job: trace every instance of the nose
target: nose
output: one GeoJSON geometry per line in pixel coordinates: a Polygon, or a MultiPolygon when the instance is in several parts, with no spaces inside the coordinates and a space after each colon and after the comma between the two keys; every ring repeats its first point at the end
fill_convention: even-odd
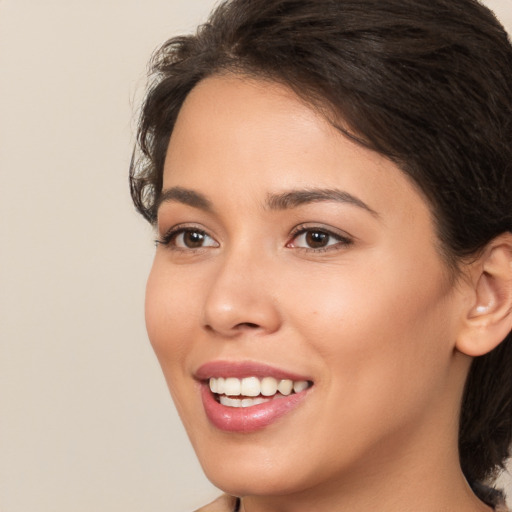
{"type": "Polygon", "coordinates": [[[203,312],[203,324],[205,329],[226,338],[234,338],[244,333],[251,332],[261,334],[271,334],[279,329],[281,321],[275,287],[272,278],[272,261],[268,258],[243,250],[224,255],[219,262],[208,285],[203,312]]]}

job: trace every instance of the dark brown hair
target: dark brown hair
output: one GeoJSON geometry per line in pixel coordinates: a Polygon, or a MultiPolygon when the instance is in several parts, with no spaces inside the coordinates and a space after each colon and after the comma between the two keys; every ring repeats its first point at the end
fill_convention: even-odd
{"type": "MultiPolygon", "coordinates": [[[[395,161],[420,189],[431,205],[443,254],[454,270],[460,259],[474,254],[496,236],[512,229],[512,49],[506,33],[490,11],[475,0],[233,0],[222,3],[194,35],[170,39],[154,55],[150,70],[151,82],[139,121],[138,142],[130,173],[132,199],[140,213],[153,224],[156,219],[155,205],[162,188],[163,166],[169,140],[180,108],[193,86],[209,75],[226,72],[256,76],[285,83],[314,107],[322,109],[328,119],[353,140],[395,161]]],[[[491,479],[508,456],[512,437],[512,342],[510,334],[493,352],[473,360],[461,409],[459,444],[462,469],[470,483],[491,479]]]]}

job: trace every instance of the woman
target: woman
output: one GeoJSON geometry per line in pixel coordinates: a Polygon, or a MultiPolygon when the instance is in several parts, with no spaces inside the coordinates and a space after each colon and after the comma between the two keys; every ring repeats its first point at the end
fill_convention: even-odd
{"type": "Polygon", "coordinates": [[[178,410],[206,475],[227,494],[204,510],[285,511],[472,511],[505,510],[500,494],[487,486],[508,457],[512,431],[512,158],[512,50],[505,32],[490,12],[474,0],[235,0],[221,4],[196,35],[169,40],[153,60],[153,81],[143,107],[138,136],[140,153],[131,167],[132,196],[139,211],[158,229],[157,249],[147,288],[146,315],[148,332],[178,410]]]}

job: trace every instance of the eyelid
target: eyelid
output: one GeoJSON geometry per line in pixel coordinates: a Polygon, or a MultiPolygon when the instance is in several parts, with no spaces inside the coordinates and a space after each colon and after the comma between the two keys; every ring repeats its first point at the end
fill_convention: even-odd
{"type": "Polygon", "coordinates": [[[159,238],[155,240],[155,244],[164,246],[173,250],[190,252],[203,250],[209,247],[218,247],[219,245],[216,239],[203,228],[195,224],[184,223],[175,225],[166,230],[159,238]],[[177,238],[180,234],[188,232],[187,231],[197,232],[209,238],[215,242],[215,246],[209,245],[196,248],[185,248],[176,246],[172,244],[172,241],[177,238]]]}
{"type": "MultiPolygon", "coordinates": [[[[303,223],[293,228],[285,245],[286,247],[314,253],[324,252],[332,250],[338,250],[354,243],[355,238],[346,232],[335,228],[318,223],[303,223]],[[313,232],[315,231],[324,233],[333,238],[338,242],[329,244],[323,247],[301,247],[294,245],[294,241],[300,236],[308,232],[313,232]]],[[[211,248],[216,248],[220,246],[215,237],[201,226],[196,224],[185,223],[175,225],[166,230],[159,238],[155,240],[155,244],[177,251],[190,252],[195,252],[211,248]],[[213,244],[205,245],[198,247],[181,247],[171,243],[180,235],[188,231],[199,233],[204,236],[213,241],[213,244]]]]}
{"type": "Polygon", "coordinates": [[[355,239],[354,237],[344,231],[316,223],[311,224],[309,223],[304,223],[295,227],[290,234],[289,240],[286,244],[286,247],[293,248],[309,252],[324,252],[332,250],[340,250],[340,246],[345,247],[354,243],[355,239]],[[293,241],[299,237],[299,236],[312,231],[322,232],[338,240],[338,243],[319,248],[305,247],[299,247],[291,245],[293,241]]]}

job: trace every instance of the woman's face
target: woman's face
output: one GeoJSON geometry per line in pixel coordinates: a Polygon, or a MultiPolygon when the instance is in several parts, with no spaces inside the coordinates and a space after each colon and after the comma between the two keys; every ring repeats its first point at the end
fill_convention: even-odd
{"type": "Polygon", "coordinates": [[[158,212],[159,243],[147,287],[146,314],[149,335],[181,417],[207,476],[219,487],[235,494],[283,494],[334,485],[417,460],[423,463],[456,434],[457,406],[461,391],[460,374],[454,375],[454,349],[461,301],[437,249],[434,229],[427,203],[400,170],[388,159],[352,143],[284,86],[268,82],[225,76],[205,79],[188,95],[171,138],[165,166],[162,200],[158,212]]]}

